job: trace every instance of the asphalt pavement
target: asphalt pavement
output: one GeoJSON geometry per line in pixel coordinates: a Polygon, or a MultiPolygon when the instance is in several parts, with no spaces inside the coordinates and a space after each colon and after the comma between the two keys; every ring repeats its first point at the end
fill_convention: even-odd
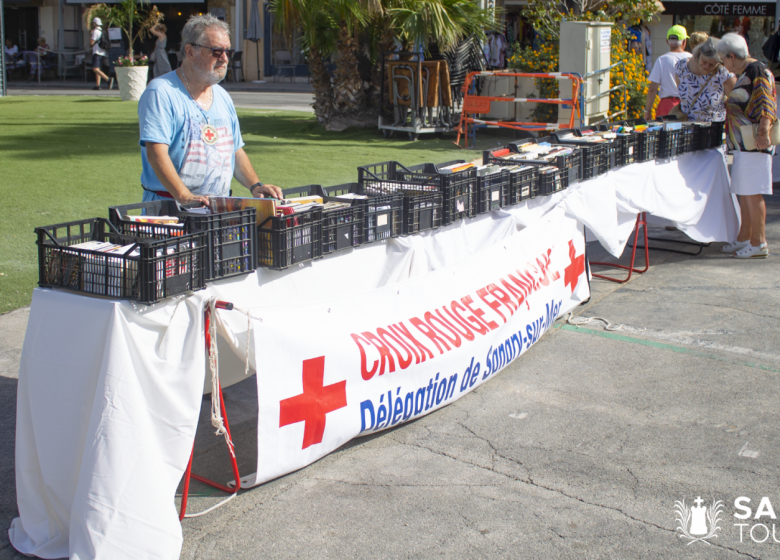
{"type": "MultiPolygon", "coordinates": [[[[509,559],[568,558],[779,558],[775,512],[780,512],[780,417],[780,196],[768,197],[769,259],[745,262],[724,256],[714,244],[695,257],[650,250],[650,270],[621,285],[593,278],[591,300],[574,311],[578,317],[601,317],[613,323],[608,331],[597,321],[577,327],[560,320],[535,346],[486,384],[447,407],[407,425],[355,441],[310,466],[259,487],[240,492],[236,498],[208,515],[183,521],[183,559],[505,558],[509,559]],[[685,500],[686,513],[699,496],[705,508],[722,500],[724,507],[717,520],[698,516],[718,536],[692,542],[678,530],[674,502],[685,500]],[[752,512],[744,521],[734,501],[741,496],[752,512]]],[[[20,309],[0,318],[0,559],[23,558],[8,545],[6,530],[16,512],[13,467],[14,417],[17,369],[28,309],[20,309]]],[[[252,378],[224,391],[242,474],[253,472],[256,449],[256,383],[252,378]]],[[[222,438],[214,437],[208,421],[209,401],[204,399],[194,461],[200,474],[224,481],[232,478],[222,438]]],[[[193,481],[189,512],[198,512],[217,503],[225,496],[193,481]]],[[[591,261],[609,259],[597,243],[588,244],[591,261]]],[[[651,227],[652,235],[683,240],[682,234],[651,227]]]]}
{"type": "MultiPolygon", "coordinates": [[[[268,82],[260,84],[248,83],[227,83],[225,87],[237,108],[285,111],[296,111],[313,112],[311,105],[314,100],[311,85],[304,80],[293,83],[287,82],[268,82]]],[[[43,82],[40,86],[33,82],[10,82],[8,89],[9,96],[83,96],[114,97],[119,98],[118,86],[114,85],[114,89],[108,90],[107,84],[103,84],[103,89],[99,91],[93,91],[94,82],[85,83],[77,81],[61,82],[43,82]]]]}

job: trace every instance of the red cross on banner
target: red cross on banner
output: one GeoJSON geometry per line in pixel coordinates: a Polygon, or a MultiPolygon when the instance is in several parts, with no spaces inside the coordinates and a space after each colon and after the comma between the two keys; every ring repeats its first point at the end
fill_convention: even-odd
{"type": "Polygon", "coordinates": [[[322,443],[326,421],[326,414],[333,411],[347,406],[346,391],[346,381],[342,381],[323,387],[324,365],[324,356],[315,358],[303,361],[303,394],[280,401],[280,415],[279,424],[280,428],[285,426],[303,421],[305,423],[302,449],[306,449],[312,445],[322,443]]]}
{"type": "Polygon", "coordinates": [[[580,275],[585,271],[585,260],[584,255],[576,256],[576,251],[572,240],[568,242],[569,246],[569,252],[570,264],[565,268],[564,281],[565,285],[571,285],[571,291],[573,292],[577,285],[580,275]]]}

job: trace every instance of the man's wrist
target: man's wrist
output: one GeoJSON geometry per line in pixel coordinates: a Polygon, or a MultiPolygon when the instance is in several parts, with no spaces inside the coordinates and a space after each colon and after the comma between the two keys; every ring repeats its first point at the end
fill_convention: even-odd
{"type": "Polygon", "coordinates": [[[257,182],[249,187],[250,193],[254,193],[253,192],[255,188],[264,186],[264,183],[260,182],[257,182]]]}

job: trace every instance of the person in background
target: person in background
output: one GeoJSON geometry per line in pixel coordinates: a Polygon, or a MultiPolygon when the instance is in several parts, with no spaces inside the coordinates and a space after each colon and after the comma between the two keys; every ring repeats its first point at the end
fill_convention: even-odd
{"type": "Polygon", "coordinates": [[[707,33],[699,31],[691,33],[688,40],[688,46],[693,53],[694,49],[706,41],[709,37],[707,33]]]}
{"type": "Polygon", "coordinates": [[[155,78],[172,71],[166,50],[167,42],[167,28],[163,23],[159,23],[151,28],[150,32],[158,38],[155,44],[155,49],[152,56],[154,61],[153,74],[155,78]]]}
{"type": "Polygon", "coordinates": [[[680,108],[690,121],[705,122],[722,122],[726,120],[726,110],[724,104],[724,96],[728,96],[736,82],[736,77],[722,66],[715,46],[719,39],[707,38],[704,42],[697,45],[694,49],[691,58],[679,60],[675,68],[675,78],[678,88],[680,100],[680,108]]]}
{"type": "Polygon", "coordinates": [[[720,250],[739,258],[765,258],[769,255],[765,232],[766,207],[763,195],[772,195],[772,172],[771,161],[774,148],[771,144],[769,134],[770,128],[777,118],[776,90],[773,75],[764,64],[750,57],[744,37],[734,33],[727,33],[717,45],[716,49],[726,69],[736,75],[736,83],[726,103],[728,122],[728,146],[733,152],[733,163],[731,171],[731,193],[738,195],[741,218],[741,227],[735,242],[725,246],[720,250]],[[757,125],[755,137],[755,150],[747,151],[740,129],[742,125],[757,125]]]}
{"type": "Polygon", "coordinates": [[[46,40],[43,36],[37,39],[38,44],[38,48],[37,46],[36,51],[42,56],[49,54],[48,52],[50,49],[49,45],[46,42],[46,40]]]}
{"type": "Polygon", "coordinates": [[[218,83],[224,78],[232,55],[229,25],[210,15],[191,16],[182,32],[182,64],[178,69],[151,81],[139,100],[138,108],[142,165],[143,202],[172,198],[181,203],[198,202],[208,205],[208,196],[228,196],[233,177],[250,191],[251,196],[282,198],[282,192],[278,187],[260,182],[243,147],[238,118],[231,97],[218,83]]]}
{"type": "Polygon", "coordinates": [[[5,42],[4,51],[7,66],[12,66],[16,65],[17,60],[19,52],[18,47],[14,44],[13,39],[7,38],[5,42]]]}
{"type": "Polygon", "coordinates": [[[647,95],[644,118],[649,121],[652,117],[652,110],[656,95],[660,95],[660,102],[656,111],[656,117],[668,115],[669,111],[680,102],[675,76],[675,68],[678,61],[689,58],[691,54],[685,51],[687,36],[687,31],[683,26],[675,25],[670,28],[667,33],[667,43],[671,51],[657,58],[649,77],[650,82],[647,95]]]}
{"type": "Polygon", "coordinates": [[[100,18],[96,17],[92,21],[91,27],[90,44],[92,48],[92,69],[95,75],[96,84],[93,90],[100,90],[101,78],[108,82],[109,78],[101,69],[103,61],[107,55],[106,51],[100,47],[99,42],[102,35],[102,22],[100,18]]]}

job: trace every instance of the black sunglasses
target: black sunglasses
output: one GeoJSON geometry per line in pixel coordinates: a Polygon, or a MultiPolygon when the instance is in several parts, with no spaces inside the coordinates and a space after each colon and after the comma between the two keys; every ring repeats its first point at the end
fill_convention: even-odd
{"type": "Polygon", "coordinates": [[[194,46],[208,49],[212,51],[212,56],[217,59],[221,58],[223,54],[227,55],[228,59],[232,58],[236,51],[233,49],[229,49],[215,48],[207,46],[194,43],[189,43],[194,46]]]}

